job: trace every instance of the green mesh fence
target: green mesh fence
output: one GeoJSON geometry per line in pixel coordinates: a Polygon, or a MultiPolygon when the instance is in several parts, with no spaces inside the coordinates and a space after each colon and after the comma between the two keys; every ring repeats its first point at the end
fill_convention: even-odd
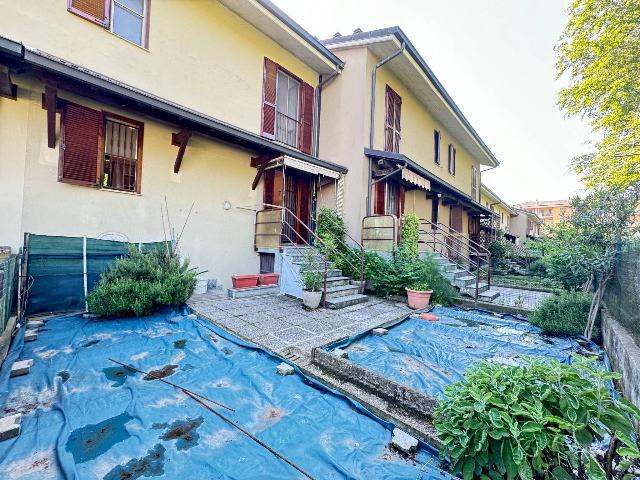
{"type": "Polygon", "coordinates": [[[5,330],[9,317],[13,314],[16,303],[17,291],[17,281],[18,255],[11,255],[0,263],[0,334],[5,330]]]}
{"type": "MultiPolygon", "coordinates": [[[[84,237],[67,237],[35,235],[31,234],[28,237],[28,266],[29,286],[26,310],[27,314],[81,310],[85,309],[84,278],[84,237]]],[[[97,283],[102,272],[116,259],[126,254],[130,246],[146,251],[164,246],[164,242],[156,242],[140,244],[130,244],[114,241],[86,238],[87,289],[90,293],[97,283]]]]}
{"type": "Polygon", "coordinates": [[[617,256],[615,274],[608,285],[605,296],[605,300],[613,316],[624,326],[640,346],[640,241],[636,240],[623,245],[620,249],[617,256]]]}

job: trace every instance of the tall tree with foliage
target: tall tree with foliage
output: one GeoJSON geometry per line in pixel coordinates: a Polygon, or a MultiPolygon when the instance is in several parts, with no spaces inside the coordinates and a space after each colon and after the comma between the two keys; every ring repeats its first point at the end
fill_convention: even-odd
{"type": "Polygon", "coordinates": [[[589,120],[593,129],[602,136],[594,153],[573,160],[577,171],[590,187],[603,184],[623,189],[640,181],[640,0],[574,0],[568,10],[570,18],[557,47],[558,57],[557,63],[558,77],[568,77],[568,86],[560,91],[559,104],[569,115],[582,117],[589,120]]]}
{"type": "Polygon", "coordinates": [[[574,211],[569,221],[560,227],[552,230],[547,240],[547,248],[545,259],[549,273],[569,287],[577,288],[581,283],[583,291],[594,291],[584,335],[591,337],[602,297],[607,284],[613,275],[616,250],[617,245],[631,237],[638,229],[632,225],[633,214],[639,199],[638,188],[629,188],[625,190],[596,189],[583,199],[577,197],[572,200],[574,211]]]}

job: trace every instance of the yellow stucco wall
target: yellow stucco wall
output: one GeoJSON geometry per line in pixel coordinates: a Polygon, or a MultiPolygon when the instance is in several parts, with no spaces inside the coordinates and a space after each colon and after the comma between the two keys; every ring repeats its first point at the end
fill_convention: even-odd
{"type": "MultiPolygon", "coordinates": [[[[384,150],[385,97],[386,85],[388,85],[402,97],[401,117],[401,132],[400,153],[404,154],[428,170],[468,195],[471,195],[471,168],[473,164],[479,169],[479,162],[472,157],[461,145],[433,116],[429,111],[392,72],[391,62],[379,69],[377,74],[374,148],[384,150]],[[453,144],[456,149],[456,172],[453,176],[448,172],[447,165],[448,144],[453,144]],[[433,130],[439,130],[441,134],[441,146],[440,165],[435,164],[433,130]]],[[[379,61],[372,53],[368,52],[367,70],[370,72],[374,65],[379,61]]],[[[478,186],[480,181],[478,174],[478,186]]],[[[370,92],[370,87],[366,90],[370,92]]]]}
{"type": "Polygon", "coordinates": [[[339,51],[338,55],[346,64],[345,70],[323,89],[320,122],[319,156],[348,167],[349,171],[345,178],[343,217],[351,235],[359,241],[362,218],[366,215],[367,183],[368,169],[367,159],[364,155],[365,138],[368,138],[368,118],[365,114],[370,103],[369,96],[364,89],[367,76],[367,69],[366,49],[348,49],[339,51]]]}
{"type": "Polygon", "coordinates": [[[480,203],[487,208],[492,209],[497,216],[497,222],[496,226],[505,231],[508,232],[511,230],[511,220],[510,222],[511,215],[510,211],[501,203],[496,203],[496,198],[490,197],[482,190],[480,193],[480,203]],[[502,219],[500,218],[502,213],[502,219]]]}
{"type": "Polygon", "coordinates": [[[22,232],[53,235],[97,237],[106,232],[122,232],[132,241],[156,241],[164,238],[160,210],[166,196],[173,226],[179,233],[193,201],[195,205],[181,242],[181,251],[200,269],[209,271],[202,277],[219,279],[228,287],[231,273],[257,273],[259,266],[258,257],[253,250],[254,214],[235,208],[262,202],[262,186],[252,192],[250,185],[257,171],[249,165],[251,153],[195,134],[188,145],[180,173],[174,175],[173,170],[177,147],[171,146],[171,134],[176,127],[134,115],[61,91],[58,96],[93,108],[102,109],[144,122],[143,160],[140,195],[66,184],[57,181],[59,140],[54,150],[47,147],[46,112],[41,107],[42,85],[29,73],[12,77],[19,88],[19,97],[17,101],[0,98],[0,172],[0,192],[11,200],[8,207],[0,209],[0,243],[19,247],[22,232]],[[21,168],[24,173],[24,189],[19,187],[21,168]],[[232,208],[228,210],[223,208],[224,201],[230,201],[232,208]],[[4,189],[16,186],[9,195],[4,189]],[[11,177],[4,176],[8,168],[11,177]],[[10,228],[4,228],[8,219],[10,228]]]}
{"type": "Polygon", "coordinates": [[[0,32],[4,36],[83,66],[255,133],[259,133],[261,116],[263,62],[266,55],[315,87],[318,82],[318,74],[293,55],[215,0],[152,1],[150,11],[149,48],[145,49],[124,40],[95,24],[67,11],[67,2],[63,0],[33,0],[17,2],[9,0],[0,0],[0,32]]]}

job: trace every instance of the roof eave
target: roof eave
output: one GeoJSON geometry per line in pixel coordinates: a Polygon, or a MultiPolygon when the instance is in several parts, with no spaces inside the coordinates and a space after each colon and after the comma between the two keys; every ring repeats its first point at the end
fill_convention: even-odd
{"type": "Polygon", "coordinates": [[[384,41],[395,40],[400,45],[404,43],[405,47],[405,51],[418,66],[434,87],[436,91],[443,99],[447,105],[453,112],[463,126],[478,145],[484,154],[486,162],[480,162],[491,167],[497,167],[500,163],[499,161],[484,142],[467,119],[414,46],[400,27],[390,27],[392,28],[383,29],[376,31],[377,35],[367,36],[368,32],[329,39],[322,42],[330,48],[336,48],[352,46],[366,46],[384,41]]]}
{"type": "Polygon", "coordinates": [[[16,52],[18,46],[21,51],[21,57],[13,57],[20,60],[22,64],[45,71],[83,86],[94,88],[116,98],[126,100],[147,111],[152,116],[175,124],[188,123],[201,133],[231,144],[236,144],[246,149],[278,155],[287,155],[343,174],[349,170],[345,167],[314,157],[256,134],[231,125],[199,112],[187,108],[125,84],[105,76],[37,50],[26,48],[20,43],[0,37],[0,53],[4,52],[4,47],[16,52]]]}
{"type": "Polygon", "coordinates": [[[486,215],[493,215],[493,212],[463,192],[423,167],[405,155],[398,153],[365,148],[364,151],[365,156],[372,158],[381,158],[398,162],[402,162],[406,163],[409,169],[433,182],[442,186],[453,194],[471,205],[486,215]]]}

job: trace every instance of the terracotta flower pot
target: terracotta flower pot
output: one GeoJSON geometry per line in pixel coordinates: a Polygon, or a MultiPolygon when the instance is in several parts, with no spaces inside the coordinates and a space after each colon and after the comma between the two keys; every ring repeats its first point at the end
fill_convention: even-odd
{"type": "Polygon", "coordinates": [[[315,292],[303,290],[303,305],[310,309],[317,309],[321,301],[322,296],[322,292],[315,292]]]}
{"type": "Polygon", "coordinates": [[[409,308],[414,309],[421,309],[425,308],[429,305],[431,296],[433,292],[432,290],[424,291],[420,291],[412,290],[406,287],[408,303],[409,308]]]}
{"type": "Polygon", "coordinates": [[[279,278],[279,274],[275,273],[270,273],[268,274],[260,274],[259,277],[259,285],[263,286],[272,285],[277,285],[278,283],[279,278]]]}
{"type": "Polygon", "coordinates": [[[256,287],[258,285],[258,281],[259,275],[233,275],[232,280],[233,288],[239,289],[246,288],[256,287]]]}

